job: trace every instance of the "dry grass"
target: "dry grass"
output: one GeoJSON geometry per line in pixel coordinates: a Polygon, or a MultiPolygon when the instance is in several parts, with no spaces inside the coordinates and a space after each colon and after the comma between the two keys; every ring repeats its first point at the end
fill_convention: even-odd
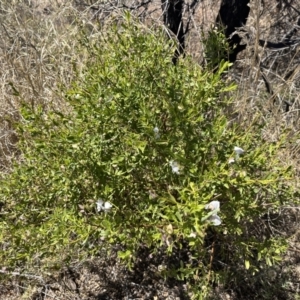
{"type": "Polygon", "coordinates": [[[68,88],[75,74],[74,66],[76,65],[76,72],[80,72],[85,63],[84,52],[79,57],[77,49],[79,42],[81,28],[84,23],[92,32],[95,28],[88,12],[80,12],[73,6],[72,1],[45,1],[37,5],[33,2],[21,2],[1,1],[0,8],[6,13],[2,15],[0,33],[1,37],[0,48],[0,91],[0,168],[4,173],[8,169],[16,151],[15,146],[16,139],[12,127],[12,122],[20,117],[19,112],[20,102],[24,101],[34,107],[41,107],[46,110],[54,106],[62,110],[65,108],[64,95],[61,88],[64,87],[68,88]]]}
{"type": "MultiPolygon", "coordinates": [[[[299,121],[300,115],[299,111],[300,101],[300,70],[299,66],[300,58],[300,44],[281,50],[270,49],[258,46],[258,40],[261,39],[273,42],[279,42],[283,40],[287,33],[296,27],[296,31],[291,39],[300,40],[300,31],[296,23],[300,21],[298,13],[294,10],[300,10],[300,2],[291,3],[295,9],[287,6],[277,9],[277,2],[271,0],[264,2],[264,6],[260,0],[253,0],[251,6],[251,11],[246,28],[248,37],[243,40],[248,44],[247,50],[240,54],[239,60],[231,72],[231,75],[238,84],[238,93],[234,96],[236,100],[234,109],[236,113],[236,117],[235,121],[241,124],[250,124],[253,119],[257,118],[265,125],[262,133],[267,141],[276,141],[283,134],[287,134],[289,141],[286,145],[285,149],[282,150],[281,161],[288,165],[292,163],[298,173],[300,170],[299,154],[299,121]],[[270,85],[271,93],[267,88],[264,79],[264,75],[270,85]]],[[[298,181],[294,185],[299,186],[298,181]]]]}

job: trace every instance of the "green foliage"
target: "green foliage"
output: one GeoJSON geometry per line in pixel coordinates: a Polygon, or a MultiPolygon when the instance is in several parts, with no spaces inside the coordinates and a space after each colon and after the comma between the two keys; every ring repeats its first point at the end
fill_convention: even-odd
{"type": "Polygon", "coordinates": [[[96,254],[100,246],[118,243],[124,247],[119,256],[130,264],[134,263],[136,251],[141,245],[150,247],[154,252],[161,247],[166,250],[166,255],[179,248],[188,247],[192,257],[189,262],[182,260],[177,268],[165,270],[165,275],[187,280],[196,287],[195,295],[205,299],[212,281],[225,281],[228,276],[222,269],[215,269],[212,262],[216,259],[237,266],[243,266],[251,272],[255,271],[255,262],[261,259],[272,265],[284,250],[285,242],[269,234],[260,234],[263,226],[268,226],[266,218],[268,211],[275,211],[292,197],[293,191],[289,182],[292,178],[291,168],[283,168],[276,156],[284,140],[271,144],[262,139],[262,128],[254,125],[246,131],[237,125],[230,125],[223,110],[231,103],[223,94],[235,88],[225,84],[220,77],[229,64],[223,62],[218,73],[206,72],[188,58],[178,62],[177,67],[171,63],[174,47],[166,41],[162,31],[152,32],[126,19],[121,27],[109,27],[97,41],[83,42],[90,56],[90,63],[66,96],[71,110],[67,113],[57,111],[49,112],[23,107],[23,121],[19,124],[20,148],[23,154],[21,163],[15,165],[13,172],[1,180],[0,195],[4,204],[1,215],[1,242],[4,250],[0,254],[1,265],[17,265],[23,262],[62,259],[67,261],[77,256],[96,254]],[[222,221],[220,226],[213,226],[204,205],[216,199],[222,204],[219,214],[222,221]],[[112,203],[113,207],[107,212],[96,212],[97,199],[112,203]],[[245,154],[235,157],[234,146],[245,148],[245,154]],[[231,158],[236,160],[229,164],[231,158]]]}
{"type": "Polygon", "coordinates": [[[205,57],[208,69],[209,68],[215,68],[219,65],[222,60],[227,60],[229,56],[230,52],[230,48],[227,40],[223,32],[219,30],[215,27],[211,27],[207,34],[202,34],[203,36],[203,42],[205,57]]]}

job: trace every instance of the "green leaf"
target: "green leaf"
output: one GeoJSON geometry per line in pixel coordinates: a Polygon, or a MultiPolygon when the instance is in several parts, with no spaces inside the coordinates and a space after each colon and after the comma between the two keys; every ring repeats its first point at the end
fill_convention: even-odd
{"type": "Polygon", "coordinates": [[[250,261],[249,260],[245,260],[245,267],[247,271],[250,267],[250,261]]]}
{"type": "Polygon", "coordinates": [[[127,251],[118,251],[118,257],[125,260],[130,258],[131,256],[131,251],[129,250],[125,250],[127,251]]]}

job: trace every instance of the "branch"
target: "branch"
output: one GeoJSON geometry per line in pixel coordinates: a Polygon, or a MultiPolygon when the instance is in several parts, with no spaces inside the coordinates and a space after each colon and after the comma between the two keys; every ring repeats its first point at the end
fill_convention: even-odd
{"type": "Polygon", "coordinates": [[[270,49],[274,51],[277,51],[286,49],[296,45],[300,44],[300,39],[294,40],[290,40],[282,42],[280,42],[276,43],[259,39],[259,45],[268,49],[270,49]]]}
{"type": "Polygon", "coordinates": [[[17,276],[29,278],[36,279],[41,281],[44,282],[44,279],[40,276],[28,274],[23,274],[19,272],[10,272],[2,270],[0,270],[0,273],[7,275],[13,276],[17,276]]]}

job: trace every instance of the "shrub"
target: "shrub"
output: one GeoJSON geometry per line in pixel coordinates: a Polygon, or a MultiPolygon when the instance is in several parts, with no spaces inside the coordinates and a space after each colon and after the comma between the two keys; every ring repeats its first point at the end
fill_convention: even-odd
{"type": "Polygon", "coordinates": [[[1,215],[1,242],[3,250],[0,255],[2,265],[15,266],[25,262],[44,264],[59,259],[65,261],[98,253],[100,247],[109,248],[109,244],[120,244],[123,248],[118,255],[132,265],[140,245],[148,247],[154,252],[165,246],[166,254],[171,254],[175,248],[188,247],[191,256],[189,261],[181,261],[175,269],[164,270],[165,277],[173,275],[194,285],[194,296],[205,298],[213,281],[224,281],[229,276],[218,262],[239,266],[243,265],[252,272],[256,270],[256,260],[263,260],[270,264],[280,259],[280,254],[285,248],[285,241],[269,233],[261,234],[263,226],[268,227],[267,214],[275,211],[292,197],[293,193],[290,182],[292,178],[291,168],[283,167],[276,155],[284,142],[268,143],[262,137],[262,127],[255,122],[251,128],[245,129],[229,122],[224,112],[231,101],[224,95],[235,87],[224,84],[221,76],[228,66],[224,61],[216,73],[207,72],[187,58],[178,62],[177,66],[172,65],[173,45],[167,41],[161,30],[151,31],[126,18],[121,25],[107,27],[96,41],[82,39],[83,50],[89,52],[90,60],[83,75],[79,77],[65,97],[71,107],[69,112],[56,111],[46,112],[38,108],[32,109],[25,105],[22,111],[23,120],[18,125],[19,147],[23,154],[20,162],[16,164],[12,173],[1,180],[0,196],[4,204],[1,215]],[[218,215],[213,203],[207,206],[212,201],[219,201],[221,205],[218,215]]]}
{"type": "Polygon", "coordinates": [[[231,52],[229,44],[224,33],[223,34],[224,29],[219,30],[215,27],[211,27],[206,34],[202,32],[202,38],[204,46],[204,50],[207,69],[208,68],[212,69],[217,68],[221,61],[225,59],[225,60],[229,58],[230,52],[231,52]]]}

